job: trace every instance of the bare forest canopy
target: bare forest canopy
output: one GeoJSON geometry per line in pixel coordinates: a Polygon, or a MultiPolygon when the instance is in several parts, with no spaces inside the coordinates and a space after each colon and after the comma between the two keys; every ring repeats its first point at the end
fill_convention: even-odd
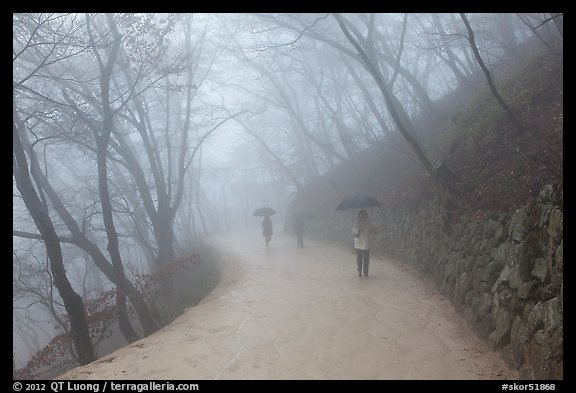
{"type": "Polygon", "coordinates": [[[45,378],[93,360],[114,349],[157,331],[214,286],[218,276],[198,240],[208,234],[259,227],[261,221],[251,215],[256,208],[273,206],[279,220],[299,209],[331,209],[330,199],[363,190],[398,208],[417,198],[438,198],[450,211],[512,209],[544,182],[562,181],[562,89],[563,17],[562,13],[230,14],[93,14],[14,13],[13,18],[13,324],[14,378],[45,378]],[[327,183],[322,196],[314,195],[313,184],[327,183]],[[195,281],[194,293],[186,293],[186,282],[195,281]]]}

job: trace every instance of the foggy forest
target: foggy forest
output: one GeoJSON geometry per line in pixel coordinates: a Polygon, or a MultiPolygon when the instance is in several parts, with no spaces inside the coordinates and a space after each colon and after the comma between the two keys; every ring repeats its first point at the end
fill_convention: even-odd
{"type": "MultiPolygon", "coordinates": [[[[483,222],[494,218],[493,210],[509,218],[547,185],[556,193],[562,186],[562,99],[563,13],[13,13],[13,379],[51,379],[163,331],[217,287],[224,273],[218,266],[222,258],[209,239],[241,239],[248,232],[246,245],[268,258],[284,244],[293,251],[279,251],[278,258],[303,262],[318,240],[347,245],[358,209],[337,210],[338,202],[355,194],[371,195],[379,205],[368,210],[383,243],[404,242],[401,230],[387,238],[386,211],[410,211],[434,202],[447,227],[456,228],[460,216],[470,215],[483,222]],[[275,234],[263,244],[261,208],[270,208],[275,234]],[[307,219],[304,245],[292,240],[297,216],[307,219]]],[[[514,288],[523,308],[544,302],[562,313],[561,235],[551,229],[559,202],[538,225],[554,245],[553,254],[530,254],[518,240],[520,261],[535,255],[529,266],[518,274],[533,286],[514,288]]],[[[545,362],[536,350],[514,349],[522,311],[500,312],[496,293],[486,309],[496,313],[479,331],[495,349],[502,348],[508,368],[545,362]]],[[[545,320],[533,328],[557,344],[563,333],[545,320]]],[[[498,286],[508,265],[492,252],[498,271],[485,280],[485,286],[498,286]]],[[[373,249],[370,282],[376,283],[383,247],[373,249]]],[[[356,279],[356,255],[349,254],[350,279],[356,279]]],[[[531,377],[549,379],[562,374],[532,372],[531,377]]],[[[301,374],[295,378],[336,378],[326,374],[301,374]]],[[[462,292],[472,311],[484,309],[462,292]]],[[[537,319],[536,312],[523,311],[526,318],[537,319]]],[[[512,224],[503,231],[515,237],[512,224]]],[[[253,378],[241,373],[229,378],[253,378]]]]}

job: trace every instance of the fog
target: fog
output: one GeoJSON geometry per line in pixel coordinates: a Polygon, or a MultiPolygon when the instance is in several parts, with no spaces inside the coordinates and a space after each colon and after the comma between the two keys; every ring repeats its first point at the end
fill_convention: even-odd
{"type": "Polygon", "coordinates": [[[368,150],[393,144],[429,172],[440,163],[425,148],[429,123],[449,120],[455,113],[441,105],[447,93],[474,91],[488,82],[481,66],[488,65],[493,79],[504,73],[514,61],[529,53],[521,46],[528,41],[554,52],[562,14],[231,14],[60,14],[18,13],[13,16],[13,348],[15,368],[28,367],[29,377],[42,378],[75,365],[85,364],[112,349],[158,330],[174,317],[158,311],[162,304],[143,300],[151,276],[164,274],[174,261],[198,253],[202,237],[261,227],[261,217],[252,216],[255,209],[268,206],[277,210],[273,219],[276,230],[282,231],[296,210],[292,203],[301,189],[332,169],[356,159],[368,150]],[[475,41],[471,42],[464,17],[474,31],[475,41]],[[473,45],[479,49],[485,65],[476,60],[473,45]]]}

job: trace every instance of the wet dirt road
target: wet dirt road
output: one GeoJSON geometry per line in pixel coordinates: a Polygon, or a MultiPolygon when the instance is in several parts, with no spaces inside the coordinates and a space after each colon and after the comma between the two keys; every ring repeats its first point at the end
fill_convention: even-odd
{"type": "Polygon", "coordinates": [[[366,379],[517,379],[517,374],[507,368],[499,356],[481,343],[434,287],[404,266],[372,256],[369,277],[357,277],[354,250],[305,239],[305,248],[296,248],[296,237],[275,234],[268,249],[259,232],[244,232],[209,238],[210,243],[220,250],[222,257],[219,263],[222,273],[220,284],[198,305],[189,309],[171,324],[158,332],[85,366],[74,369],[59,378],[66,379],[366,379]]]}

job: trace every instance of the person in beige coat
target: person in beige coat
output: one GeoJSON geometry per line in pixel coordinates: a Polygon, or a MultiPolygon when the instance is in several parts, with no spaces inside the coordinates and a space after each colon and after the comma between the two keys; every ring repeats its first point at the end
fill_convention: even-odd
{"type": "Polygon", "coordinates": [[[368,219],[368,214],[366,210],[359,210],[358,218],[353,227],[354,241],[354,248],[357,253],[357,266],[359,278],[364,274],[367,278],[369,271],[369,254],[371,235],[376,232],[376,229],[368,219]]]}

